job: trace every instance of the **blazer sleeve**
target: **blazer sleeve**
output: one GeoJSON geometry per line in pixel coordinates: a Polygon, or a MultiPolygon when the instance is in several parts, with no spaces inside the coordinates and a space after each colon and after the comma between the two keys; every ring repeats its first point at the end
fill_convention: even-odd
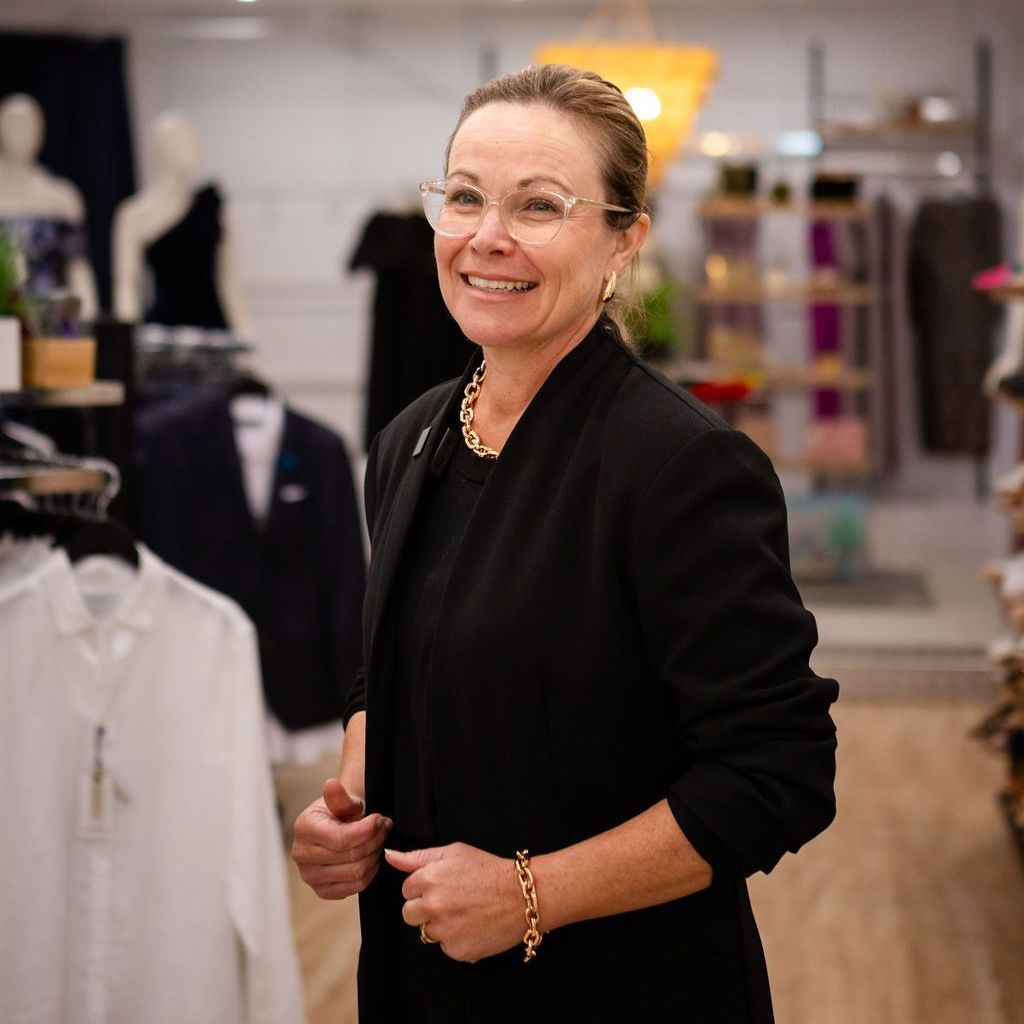
{"type": "MultiPolygon", "coordinates": [[[[377,506],[376,473],[379,434],[372,441],[368,452],[364,480],[364,505],[368,531],[371,542],[371,557],[377,506]]],[[[343,712],[343,722],[346,727],[353,714],[366,710],[366,684],[364,663],[356,672],[343,712]]],[[[363,651],[364,659],[367,652],[363,651]]]]}
{"type": "Polygon", "coordinates": [[[632,544],[632,568],[647,652],[658,673],[676,695],[676,730],[687,749],[689,769],[671,784],[667,800],[684,834],[719,876],[771,870],[785,852],[794,852],[826,827],[834,817],[835,728],[827,708],[838,696],[837,682],[815,677],[808,660],[818,636],[813,618],[803,607],[789,571],[786,513],[782,492],[769,461],[745,435],[731,429],[711,428],[688,442],[663,465],[644,493],[632,544]]]}

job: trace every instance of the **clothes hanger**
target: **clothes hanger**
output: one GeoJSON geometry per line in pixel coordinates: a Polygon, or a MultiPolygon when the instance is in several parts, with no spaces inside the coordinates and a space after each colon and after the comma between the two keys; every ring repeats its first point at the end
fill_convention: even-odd
{"type": "Polygon", "coordinates": [[[99,489],[87,495],[95,508],[83,511],[63,512],[26,506],[14,500],[0,498],[0,533],[7,532],[23,537],[52,537],[54,547],[62,547],[74,564],[91,555],[116,556],[136,570],[141,562],[135,540],[127,528],[106,516],[106,509],[120,489],[120,473],[114,464],[99,458],[79,458],[58,454],[41,454],[15,442],[4,430],[0,435],[0,461],[7,466],[31,471],[51,469],[62,471],[78,469],[100,471],[105,481],[99,489]]]}
{"type": "Polygon", "coordinates": [[[249,395],[267,398],[271,397],[272,391],[270,385],[251,370],[240,370],[230,383],[228,390],[229,397],[233,398],[245,395],[249,395]]]}
{"type": "Polygon", "coordinates": [[[119,558],[133,568],[139,568],[139,555],[134,538],[126,528],[113,519],[85,516],[80,514],[28,508],[14,500],[0,498],[0,534],[10,534],[19,538],[52,538],[54,547],[63,549],[72,563],[76,563],[90,556],[99,555],[119,558]]]}

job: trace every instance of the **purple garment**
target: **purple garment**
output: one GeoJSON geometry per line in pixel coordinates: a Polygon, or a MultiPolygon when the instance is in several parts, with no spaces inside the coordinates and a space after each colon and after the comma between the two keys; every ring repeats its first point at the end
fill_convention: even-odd
{"type": "MultiPolygon", "coordinates": [[[[813,358],[839,351],[841,347],[841,307],[834,304],[816,304],[811,307],[811,353],[813,358]]],[[[837,269],[836,242],[835,233],[837,226],[836,221],[814,221],[811,228],[811,265],[814,270],[824,268],[837,269]]],[[[814,392],[814,415],[819,418],[832,418],[841,415],[841,396],[839,390],[823,388],[814,392]]]]}
{"type": "Polygon", "coordinates": [[[25,289],[30,294],[39,295],[68,287],[68,266],[73,260],[86,257],[88,250],[84,227],[61,219],[36,216],[20,216],[0,220],[0,227],[6,228],[24,256],[26,267],[25,289]]]}

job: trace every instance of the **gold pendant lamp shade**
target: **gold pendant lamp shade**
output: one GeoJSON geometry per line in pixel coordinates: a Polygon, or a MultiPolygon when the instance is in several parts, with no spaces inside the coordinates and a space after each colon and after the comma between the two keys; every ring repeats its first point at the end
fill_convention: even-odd
{"type": "Polygon", "coordinates": [[[644,127],[650,152],[649,184],[653,188],[660,184],[666,168],[679,153],[689,134],[694,120],[717,69],[717,55],[710,49],[655,41],[649,9],[643,0],[619,0],[601,5],[584,26],[580,38],[571,42],[542,44],[535,54],[535,63],[563,63],[594,71],[619,87],[634,108],[644,127]],[[596,37],[606,22],[618,22],[621,36],[625,28],[627,38],[601,39],[596,37]]]}

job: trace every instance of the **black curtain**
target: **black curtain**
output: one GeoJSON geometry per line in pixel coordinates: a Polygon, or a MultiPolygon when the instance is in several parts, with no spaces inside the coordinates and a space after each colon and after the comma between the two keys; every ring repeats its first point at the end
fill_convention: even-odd
{"type": "Polygon", "coordinates": [[[117,203],[135,191],[135,175],[128,100],[125,76],[125,44],[121,38],[92,38],[72,35],[0,32],[0,99],[14,92],[26,92],[39,102],[46,117],[46,135],[39,161],[55,175],[70,179],[81,190],[86,208],[90,257],[96,276],[101,308],[109,310],[111,293],[111,224],[117,203]]]}

